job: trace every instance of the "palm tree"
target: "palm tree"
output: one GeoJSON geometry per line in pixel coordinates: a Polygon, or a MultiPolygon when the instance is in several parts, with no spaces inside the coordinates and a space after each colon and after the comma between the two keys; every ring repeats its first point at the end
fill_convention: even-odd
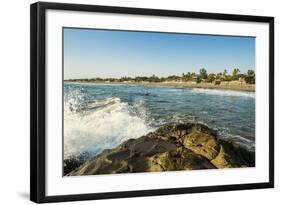
{"type": "Polygon", "coordinates": [[[205,68],[201,68],[199,72],[200,74],[200,78],[203,79],[207,79],[208,76],[207,71],[205,68]]]}
{"type": "Polygon", "coordinates": [[[238,68],[235,68],[233,71],[232,75],[235,76],[237,76],[240,71],[238,68]]]}
{"type": "Polygon", "coordinates": [[[247,73],[248,76],[255,76],[255,71],[253,70],[248,70],[247,73]]]}
{"type": "Polygon", "coordinates": [[[223,74],[224,78],[227,74],[227,70],[225,69],[224,69],[223,74]]]}

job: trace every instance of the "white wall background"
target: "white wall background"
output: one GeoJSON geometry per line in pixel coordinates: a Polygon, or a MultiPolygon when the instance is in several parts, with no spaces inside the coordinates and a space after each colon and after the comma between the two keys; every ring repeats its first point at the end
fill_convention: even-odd
{"type": "MultiPolygon", "coordinates": [[[[0,36],[0,127],[0,204],[32,204],[29,200],[29,4],[35,2],[28,0],[1,1],[0,14],[1,31],[0,36]]],[[[118,2],[113,0],[86,0],[82,1],[74,0],[60,0],[61,2],[78,3],[151,8],[209,12],[255,15],[267,15],[275,17],[275,77],[276,81],[275,104],[275,139],[276,189],[242,191],[211,193],[170,196],[134,198],[78,202],[72,202],[67,204],[150,204],[216,204],[266,204],[280,200],[281,188],[281,165],[280,161],[281,151],[279,147],[281,143],[280,137],[281,133],[278,126],[281,122],[281,110],[279,105],[281,105],[281,94],[278,89],[281,87],[281,72],[278,68],[281,64],[279,56],[280,52],[281,21],[280,5],[278,5],[278,0],[232,0],[228,1],[222,0],[188,0],[172,0],[168,1],[158,0],[119,0],[118,2]]]]}

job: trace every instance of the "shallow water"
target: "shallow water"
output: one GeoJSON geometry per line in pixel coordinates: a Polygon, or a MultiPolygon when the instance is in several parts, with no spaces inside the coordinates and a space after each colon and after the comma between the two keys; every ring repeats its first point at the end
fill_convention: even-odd
{"type": "Polygon", "coordinates": [[[102,150],[112,148],[124,141],[131,138],[137,138],[150,132],[167,123],[174,122],[191,122],[189,121],[201,122],[218,131],[219,137],[232,139],[251,150],[255,150],[255,93],[253,92],[188,88],[184,89],[171,87],[134,85],[75,83],[64,83],[64,155],[65,159],[71,156],[76,156],[86,152],[92,156],[101,152],[102,150]]]}

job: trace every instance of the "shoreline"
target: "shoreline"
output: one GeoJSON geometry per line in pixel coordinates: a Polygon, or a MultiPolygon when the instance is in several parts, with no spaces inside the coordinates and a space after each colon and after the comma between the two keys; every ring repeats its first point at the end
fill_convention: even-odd
{"type": "Polygon", "coordinates": [[[140,83],[144,85],[163,86],[167,86],[179,88],[194,88],[211,89],[230,90],[246,91],[255,92],[255,85],[253,85],[247,84],[249,85],[241,84],[240,85],[238,84],[235,85],[233,84],[215,85],[211,83],[190,83],[186,82],[182,83],[176,82],[164,82],[160,83],[140,83]]]}
{"type": "Polygon", "coordinates": [[[204,83],[180,82],[105,82],[97,81],[93,82],[81,81],[65,81],[63,82],[82,83],[87,83],[106,84],[111,84],[130,85],[135,85],[154,86],[163,86],[179,88],[196,88],[209,89],[228,90],[244,91],[255,92],[255,84],[245,84],[239,83],[241,84],[232,81],[230,82],[223,82],[223,83],[219,85],[215,85],[212,83],[204,83]]]}

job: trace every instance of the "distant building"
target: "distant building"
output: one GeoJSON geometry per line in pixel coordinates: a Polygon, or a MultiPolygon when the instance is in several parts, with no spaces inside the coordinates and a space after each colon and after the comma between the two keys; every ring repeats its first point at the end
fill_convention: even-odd
{"type": "Polygon", "coordinates": [[[245,80],[245,77],[239,77],[239,81],[242,82],[246,81],[245,80]]]}
{"type": "Polygon", "coordinates": [[[255,84],[255,77],[253,76],[246,76],[244,80],[247,84],[255,84]]]}
{"type": "Polygon", "coordinates": [[[221,84],[221,80],[219,79],[215,79],[213,82],[214,85],[220,85],[221,84]]]}
{"type": "Polygon", "coordinates": [[[199,83],[200,81],[200,76],[197,74],[196,74],[192,76],[192,82],[199,83]]]}

